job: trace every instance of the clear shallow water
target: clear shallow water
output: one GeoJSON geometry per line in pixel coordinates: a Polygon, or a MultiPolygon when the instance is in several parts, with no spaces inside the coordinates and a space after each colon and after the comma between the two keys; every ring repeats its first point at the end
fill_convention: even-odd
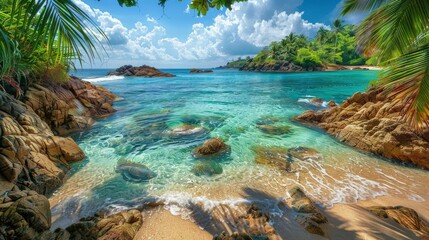
{"type": "Polygon", "coordinates": [[[286,191],[295,185],[300,185],[312,196],[326,206],[341,202],[348,202],[385,195],[400,197],[423,201],[429,198],[425,184],[429,179],[427,172],[397,165],[363,153],[342,144],[318,130],[305,127],[290,119],[308,109],[318,109],[304,100],[313,97],[318,97],[339,103],[355,92],[364,90],[368,82],[376,77],[377,71],[346,71],[340,72],[276,74],[239,72],[234,70],[218,70],[210,74],[188,74],[188,70],[164,70],[179,76],[175,78],[157,78],[151,79],[134,77],[120,78],[104,78],[105,70],[84,70],[73,74],[104,86],[123,99],[114,104],[118,112],[107,118],[99,120],[91,130],[73,136],[88,157],[83,161],[72,165],[72,170],[66,183],[50,198],[54,220],[54,227],[63,226],[108,206],[120,209],[140,203],[145,198],[162,199],[170,211],[185,217],[190,214],[185,210],[196,203],[209,210],[219,204],[232,205],[257,199],[261,201],[268,200],[264,193],[269,193],[272,201],[287,197],[286,191]],[[287,148],[302,146],[317,149],[323,158],[292,162],[292,173],[255,163],[255,156],[251,148],[256,146],[279,146],[287,148]],[[231,147],[231,154],[219,160],[223,170],[223,174],[212,176],[196,176],[190,171],[196,160],[192,155],[192,150],[211,137],[220,138],[231,147]],[[126,182],[114,169],[119,158],[125,158],[145,165],[159,175],[145,183],[126,182]],[[278,118],[282,125],[291,126],[292,133],[279,136],[266,135],[256,127],[256,122],[266,116],[278,118]],[[171,136],[170,130],[185,123],[203,127],[207,130],[188,136],[171,136]]]}

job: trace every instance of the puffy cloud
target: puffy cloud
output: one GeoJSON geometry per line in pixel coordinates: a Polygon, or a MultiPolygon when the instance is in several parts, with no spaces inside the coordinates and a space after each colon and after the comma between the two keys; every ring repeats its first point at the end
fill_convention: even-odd
{"type": "MultiPolygon", "coordinates": [[[[131,28],[125,27],[120,20],[114,17],[108,12],[104,12],[90,7],[81,0],[74,0],[81,8],[96,20],[109,38],[112,46],[108,56],[112,59],[123,59],[126,63],[133,59],[143,62],[148,61],[161,62],[159,61],[170,62],[174,66],[187,66],[204,62],[217,62],[221,63],[235,56],[252,55],[271,42],[280,40],[292,32],[309,36],[314,35],[320,27],[329,28],[321,23],[310,23],[302,18],[304,12],[296,12],[295,9],[302,4],[303,0],[280,1],[276,0],[251,0],[233,5],[233,9],[215,17],[211,26],[200,23],[193,24],[190,34],[184,39],[168,36],[167,30],[158,24],[157,20],[147,14],[146,21],[150,26],[138,22],[131,28]]],[[[188,8],[185,12],[189,12],[188,8]]]]}

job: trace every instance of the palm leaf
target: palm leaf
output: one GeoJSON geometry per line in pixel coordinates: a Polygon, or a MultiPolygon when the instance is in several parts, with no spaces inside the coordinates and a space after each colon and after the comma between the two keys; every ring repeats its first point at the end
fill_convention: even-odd
{"type": "Polygon", "coordinates": [[[386,93],[390,96],[405,101],[407,106],[403,109],[403,117],[416,129],[420,129],[429,126],[429,43],[418,47],[417,49],[401,56],[393,60],[391,64],[387,69],[383,71],[380,81],[380,86],[384,88],[386,93]]]}
{"type": "Polygon", "coordinates": [[[388,1],[389,0],[346,0],[344,3],[342,11],[342,15],[344,15],[348,14],[352,12],[361,11],[371,11],[376,9],[388,1]]]}

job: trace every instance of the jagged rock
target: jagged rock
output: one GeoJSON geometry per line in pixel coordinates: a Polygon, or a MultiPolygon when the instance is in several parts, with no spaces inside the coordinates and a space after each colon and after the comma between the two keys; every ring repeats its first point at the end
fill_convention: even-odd
{"type": "Polygon", "coordinates": [[[194,150],[194,156],[199,157],[209,157],[216,156],[228,150],[229,146],[224,143],[220,140],[216,138],[212,138],[204,142],[202,146],[198,147],[194,150]]]}
{"type": "Polygon", "coordinates": [[[340,140],[350,145],[391,159],[395,159],[414,164],[423,168],[429,169],[429,142],[425,133],[419,134],[412,130],[407,123],[403,121],[401,112],[405,107],[405,101],[393,100],[386,98],[386,96],[378,90],[372,90],[362,93],[356,93],[340,105],[321,111],[307,111],[295,118],[296,120],[323,128],[330,134],[336,137],[340,140]]]}
{"type": "Polygon", "coordinates": [[[43,83],[43,86],[39,84],[32,85],[25,94],[24,103],[30,107],[43,121],[47,123],[56,134],[63,135],[89,128],[94,122],[92,118],[104,117],[116,111],[112,107],[113,102],[117,97],[101,86],[96,86],[71,76],[69,80],[66,84],[61,85],[55,82],[43,83]]]}
{"type": "Polygon", "coordinates": [[[37,239],[39,235],[48,230],[51,225],[51,220],[50,205],[48,200],[45,196],[40,195],[33,191],[9,191],[5,197],[0,198],[0,202],[4,202],[0,206],[0,228],[2,229],[0,232],[0,239],[37,239]]]}
{"type": "Polygon", "coordinates": [[[392,206],[387,207],[379,206],[373,206],[367,208],[369,211],[382,218],[391,219],[406,228],[411,230],[415,232],[419,235],[429,234],[429,227],[425,221],[420,217],[416,211],[410,208],[399,206],[392,207],[392,206]]]}
{"type": "Polygon", "coordinates": [[[282,170],[290,171],[291,166],[288,160],[288,150],[281,147],[271,147],[257,146],[252,148],[253,151],[255,155],[255,163],[271,166],[277,167],[282,170]]]}
{"type": "Polygon", "coordinates": [[[190,70],[190,73],[210,73],[214,71],[212,70],[208,70],[196,69],[194,68],[190,70]]]}
{"type": "Polygon", "coordinates": [[[141,212],[137,210],[128,210],[109,216],[95,216],[82,219],[81,221],[70,226],[66,229],[70,235],[70,239],[77,240],[82,240],[86,239],[90,240],[94,239],[103,240],[109,240],[113,239],[118,240],[132,240],[140,228],[143,222],[141,212]]]}
{"type": "Polygon", "coordinates": [[[310,233],[319,235],[324,236],[324,231],[318,224],[323,224],[328,222],[327,218],[318,210],[314,204],[305,194],[299,187],[295,187],[288,191],[292,199],[291,204],[292,204],[292,208],[297,214],[295,220],[303,226],[310,233]]]}
{"type": "Polygon", "coordinates": [[[329,108],[330,107],[334,107],[338,105],[332,100],[331,99],[328,103],[329,108]]]}
{"type": "Polygon", "coordinates": [[[132,76],[153,77],[175,77],[175,75],[168,73],[162,72],[157,69],[156,68],[145,65],[139,66],[141,67],[136,67],[129,65],[125,65],[113,71],[108,73],[109,76],[115,75],[132,76]]]}

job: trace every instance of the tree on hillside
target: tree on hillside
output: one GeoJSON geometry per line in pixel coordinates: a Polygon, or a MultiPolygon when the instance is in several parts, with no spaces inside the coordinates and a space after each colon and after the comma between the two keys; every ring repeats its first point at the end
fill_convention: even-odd
{"type": "Polygon", "coordinates": [[[404,111],[404,118],[416,129],[421,130],[429,127],[429,10],[429,0],[346,0],[342,13],[347,14],[358,11],[365,11],[370,12],[368,16],[360,25],[357,30],[357,37],[359,41],[359,45],[364,53],[368,56],[375,56],[383,63],[388,66],[382,73],[377,85],[390,97],[407,101],[404,111]]]}
{"type": "Polygon", "coordinates": [[[336,56],[335,58],[337,51],[338,39],[338,35],[342,27],[342,23],[340,19],[336,19],[333,24],[334,31],[335,35],[335,40],[334,57],[334,65],[336,62],[336,56]]]}

